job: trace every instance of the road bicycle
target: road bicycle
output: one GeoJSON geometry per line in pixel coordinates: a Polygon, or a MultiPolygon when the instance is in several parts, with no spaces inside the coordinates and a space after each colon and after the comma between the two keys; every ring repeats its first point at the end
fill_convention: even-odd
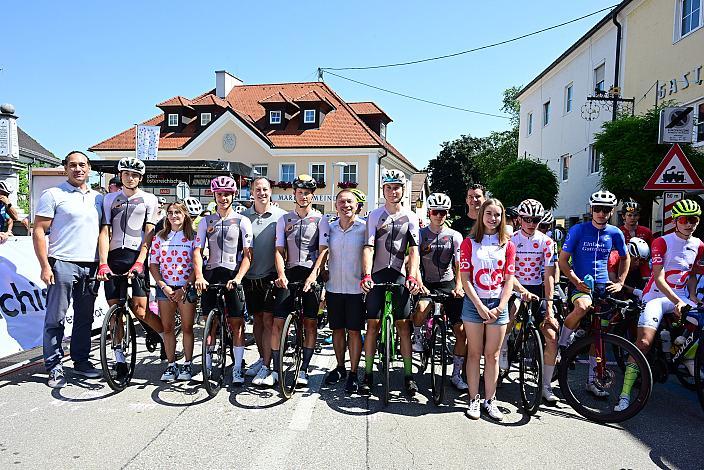
{"type": "MultiPolygon", "coordinates": [[[[294,394],[302,363],[305,335],[303,305],[303,298],[305,294],[303,291],[304,281],[288,282],[288,288],[293,300],[293,309],[285,319],[280,339],[279,360],[278,368],[279,374],[279,385],[281,393],[286,399],[290,399],[294,394]]],[[[314,281],[309,287],[319,300],[323,285],[314,281]]]]}
{"type": "Polygon", "coordinates": [[[449,357],[447,320],[444,309],[444,302],[452,296],[439,292],[434,293],[421,294],[419,299],[428,299],[432,302],[433,312],[421,327],[421,333],[425,339],[424,349],[421,353],[421,370],[424,371],[430,363],[430,373],[431,393],[434,404],[439,405],[443,403],[447,378],[448,359],[449,357]]]}
{"type": "Polygon", "coordinates": [[[585,335],[575,340],[561,355],[558,378],[561,391],[567,403],[581,415],[596,422],[609,423],[622,422],[634,416],[644,408],[650,396],[652,388],[652,376],[650,367],[643,353],[631,342],[624,338],[608,332],[610,327],[610,319],[619,312],[619,307],[628,307],[630,302],[607,297],[594,296],[594,302],[583,319],[581,329],[585,335]],[[615,411],[614,407],[618,403],[624,380],[624,370],[620,368],[614,350],[629,356],[634,360],[640,371],[640,379],[633,385],[631,405],[623,411],[615,411]],[[600,391],[602,396],[597,396],[586,387],[591,383],[600,391]]]}
{"type": "Polygon", "coordinates": [[[405,285],[389,282],[385,283],[374,283],[374,288],[379,288],[385,290],[385,300],[380,323],[380,333],[378,343],[378,357],[379,361],[378,368],[382,374],[382,397],[384,405],[388,404],[390,400],[390,374],[393,358],[396,353],[396,344],[394,330],[395,318],[394,320],[393,306],[394,290],[404,289],[405,285]]]}

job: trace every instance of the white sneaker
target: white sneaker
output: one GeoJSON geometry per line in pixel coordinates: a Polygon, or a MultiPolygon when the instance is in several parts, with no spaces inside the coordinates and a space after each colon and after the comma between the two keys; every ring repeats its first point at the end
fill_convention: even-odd
{"type": "Polygon", "coordinates": [[[485,410],[489,415],[493,419],[497,421],[503,421],[503,415],[496,405],[496,399],[494,398],[490,400],[484,400],[483,406],[485,410]]]}
{"type": "Polygon", "coordinates": [[[470,418],[476,420],[480,419],[481,413],[481,399],[479,394],[477,394],[474,399],[470,400],[469,407],[466,412],[466,415],[470,418]]]}
{"type": "Polygon", "coordinates": [[[271,371],[267,377],[262,380],[261,385],[264,386],[274,386],[278,381],[278,373],[275,371],[271,371]]]}
{"type": "Polygon", "coordinates": [[[296,383],[298,385],[307,386],[308,384],[308,375],[306,371],[301,370],[298,375],[298,377],[296,383]]]}
{"type": "Polygon", "coordinates": [[[263,358],[260,357],[259,359],[248,368],[247,369],[245,373],[245,376],[250,377],[256,377],[263,366],[263,358]]]}
{"type": "Polygon", "coordinates": [[[425,348],[423,339],[422,334],[415,335],[414,333],[412,348],[413,352],[422,352],[426,349],[425,348]]]}
{"type": "Polygon", "coordinates": [[[259,386],[263,385],[263,381],[270,375],[270,372],[268,368],[262,365],[256,375],[252,380],[252,384],[255,385],[259,386]]]}
{"type": "Polygon", "coordinates": [[[467,383],[463,380],[461,375],[457,374],[459,375],[453,375],[451,379],[451,383],[459,390],[463,391],[468,389],[468,387],[467,383]]]}
{"type": "Polygon", "coordinates": [[[239,385],[244,384],[245,380],[241,370],[240,368],[233,368],[232,371],[232,383],[235,385],[239,385]]]}
{"type": "Polygon", "coordinates": [[[503,348],[500,352],[499,361],[499,368],[503,370],[507,370],[509,369],[508,356],[508,350],[503,348]]]}
{"type": "Polygon", "coordinates": [[[544,386],[542,390],[542,395],[544,400],[550,404],[554,404],[559,402],[559,398],[554,394],[551,387],[549,386],[544,386]]]}
{"type": "Polygon", "coordinates": [[[592,393],[595,397],[600,398],[605,398],[609,396],[609,392],[608,392],[597,385],[593,382],[586,384],[586,391],[592,393]]]}
{"type": "Polygon", "coordinates": [[[619,412],[626,410],[630,405],[630,397],[625,396],[621,396],[619,399],[619,403],[614,407],[614,411],[619,412]]]}

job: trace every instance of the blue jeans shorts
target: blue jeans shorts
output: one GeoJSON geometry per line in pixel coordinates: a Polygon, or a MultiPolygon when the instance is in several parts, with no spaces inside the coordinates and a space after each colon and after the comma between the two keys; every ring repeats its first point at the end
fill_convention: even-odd
{"type": "MultiPolygon", "coordinates": [[[[479,314],[473,302],[466,296],[465,296],[462,309],[462,321],[473,323],[483,323],[484,319],[479,314]]],[[[495,322],[489,325],[504,325],[509,323],[509,312],[507,307],[505,307],[495,322]]],[[[491,309],[497,307],[501,300],[497,298],[495,299],[480,299],[484,305],[491,309]]]]}
{"type": "MultiPolygon", "coordinates": [[[[169,299],[160,287],[158,285],[156,286],[155,287],[155,297],[157,301],[169,301],[169,299]]],[[[181,289],[182,286],[170,286],[174,291],[178,289],[181,289]]]]}

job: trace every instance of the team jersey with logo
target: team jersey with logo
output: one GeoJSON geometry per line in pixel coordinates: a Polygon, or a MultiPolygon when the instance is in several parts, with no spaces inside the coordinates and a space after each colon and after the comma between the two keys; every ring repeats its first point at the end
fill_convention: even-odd
{"type": "Polygon", "coordinates": [[[608,224],[602,229],[598,229],[590,222],[583,222],[570,228],[565,240],[562,250],[570,254],[572,258],[572,268],[577,276],[581,279],[590,274],[598,284],[604,284],[609,283],[607,265],[608,259],[612,249],[616,249],[621,257],[627,254],[623,233],[617,227],[608,224]]]}
{"type": "Polygon", "coordinates": [[[543,277],[545,268],[554,266],[555,262],[555,243],[551,238],[541,232],[536,230],[533,236],[529,237],[521,230],[517,230],[512,237],[512,242],[514,243],[516,251],[515,264],[515,276],[522,285],[541,285],[543,282],[543,277]]]}
{"type": "Polygon", "coordinates": [[[149,262],[158,266],[162,277],[165,283],[170,286],[182,286],[186,285],[193,270],[193,252],[195,245],[195,240],[189,240],[182,231],[175,232],[171,231],[167,236],[166,240],[162,239],[159,235],[154,236],[151,247],[150,252],[149,262]]]}
{"type": "Polygon", "coordinates": [[[289,269],[296,266],[311,268],[316,260],[319,252],[319,225],[322,215],[320,212],[313,210],[304,217],[300,217],[297,212],[294,210],[287,213],[278,219],[276,227],[276,248],[286,248],[286,268],[289,269]]]}
{"type": "Polygon", "coordinates": [[[143,240],[146,223],[154,225],[159,221],[157,216],[159,207],[158,200],[153,194],[137,189],[134,195],[129,197],[122,191],[108,194],[104,196],[103,209],[103,225],[111,225],[112,231],[109,246],[110,251],[123,248],[134,250],[140,250],[143,240]]]}
{"type": "Polygon", "coordinates": [[[425,227],[419,230],[420,242],[419,248],[421,259],[421,268],[424,282],[437,282],[450,281],[455,279],[455,272],[453,268],[453,259],[458,265],[460,261],[460,249],[462,242],[462,237],[459,232],[443,226],[439,233],[435,233],[429,227],[425,227]]]}
{"type": "Polygon", "coordinates": [[[205,269],[209,270],[220,267],[232,270],[236,269],[239,263],[238,253],[244,248],[250,248],[252,244],[252,226],[249,219],[231,210],[229,214],[223,217],[216,213],[206,216],[202,219],[198,227],[195,246],[204,249],[207,243],[209,252],[205,269]]]}
{"type": "Polygon", "coordinates": [[[506,277],[515,273],[515,266],[516,248],[512,241],[508,241],[504,245],[500,245],[498,235],[485,235],[480,243],[470,238],[465,238],[461,245],[460,272],[469,273],[470,280],[479,297],[484,299],[491,298],[499,298],[506,277]]]}
{"type": "Polygon", "coordinates": [[[370,211],[367,222],[367,230],[366,245],[374,247],[374,254],[372,274],[386,268],[391,268],[405,275],[405,261],[406,251],[409,246],[419,246],[419,219],[415,214],[405,209],[401,210],[394,214],[389,214],[384,206],[370,211]]]}
{"type": "MultiPolygon", "coordinates": [[[[662,266],[665,274],[665,281],[681,299],[687,298],[687,282],[690,276],[701,266],[704,255],[704,244],[699,238],[691,237],[686,240],[678,237],[676,233],[670,233],[653,241],[652,248],[652,266],[662,266]]],[[[658,288],[652,275],[644,289],[643,301],[647,302],[658,297],[665,297],[658,288]]]]}

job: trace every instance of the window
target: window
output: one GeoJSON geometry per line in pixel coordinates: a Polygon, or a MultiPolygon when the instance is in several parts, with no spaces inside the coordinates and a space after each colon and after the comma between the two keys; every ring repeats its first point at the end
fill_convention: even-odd
{"type": "Polygon", "coordinates": [[[698,107],[698,114],[696,130],[696,143],[704,144],[704,103],[700,103],[698,107]]]}
{"type": "Polygon", "coordinates": [[[601,64],[596,68],[594,70],[594,89],[596,93],[601,93],[605,91],[605,64],[601,64]]]}
{"type": "Polygon", "coordinates": [[[291,163],[282,163],[280,169],[281,169],[280,174],[280,181],[287,182],[292,182],[295,178],[295,164],[291,163]]]}
{"type": "Polygon", "coordinates": [[[568,113],[572,111],[573,99],[573,86],[571,83],[565,87],[565,113],[568,113]]]}
{"type": "Polygon", "coordinates": [[[699,28],[701,24],[701,0],[680,0],[680,38],[699,28]]]}
{"type": "Polygon", "coordinates": [[[311,123],[315,123],[316,121],[316,110],[305,110],[304,113],[304,123],[308,124],[311,123]]]}
{"type": "Polygon", "coordinates": [[[257,173],[257,177],[258,176],[268,177],[268,165],[264,164],[260,164],[258,165],[253,165],[253,170],[257,173]]]}
{"type": "Polygon", "coordinates": [[[357,183],[357,164],[350,164],[344,166],[342,170],[342,182],[352,182],[357,183]]]}
{"type": "Polygon", "coordinates": [[[200,118],[201,127],[202,126],[206,126],[211,120],[211,113],[201,113],[200,118]]]}
{"type": "Polygon", "coordinates": [[[282,115],[281,111],[270,111],[269,114],[269,123],[273,125],[276,124],[280,124],[282,121],[282,115]]]}
{"type": "Polygon", "coordinates": [[[383,122],[381,122],[380,125],[380,135],[382,139],[386,140],[386,124],[383,122]]]}
{"type": "Polygon", "coordinates": [[[571,158],[569,154],[562,156],[560,161],[561,169],[561,177],[562,181],[566,181],[568,180],[569,172],[570,158],[571,158]]]}
{"type": "Polygon", "coordinates": [[[177,127],[178,125],[178,114],[169,114],[168,117],[168,126],[171,127],[177,127]]]}
{"type": "Polygon", "coordinates": [[[550,101],[548,101],[543,104],[543,125],[546,126],[549,124],[550,120],[550,101]]]}
{"type": "Polygon", "coordinates": [[[533,114],[531,111],[527,116],[527,134],[530,135],[532,134],[533,130],[533,114]]]}
{"type": "Polygon", "coordinates": [[[590,155],[589,170],[590,174],[600,173],[600,163],[602,155],[596,151],[596,149],[592,146],[590,146],[590,155]]]}
{"type": "Polygon", "coordinates": [[[310,163],[310,174],[318,183],[325,182],[326,178],[325,172],[326,170],[326,165],[323,163],[310,163]]]}

